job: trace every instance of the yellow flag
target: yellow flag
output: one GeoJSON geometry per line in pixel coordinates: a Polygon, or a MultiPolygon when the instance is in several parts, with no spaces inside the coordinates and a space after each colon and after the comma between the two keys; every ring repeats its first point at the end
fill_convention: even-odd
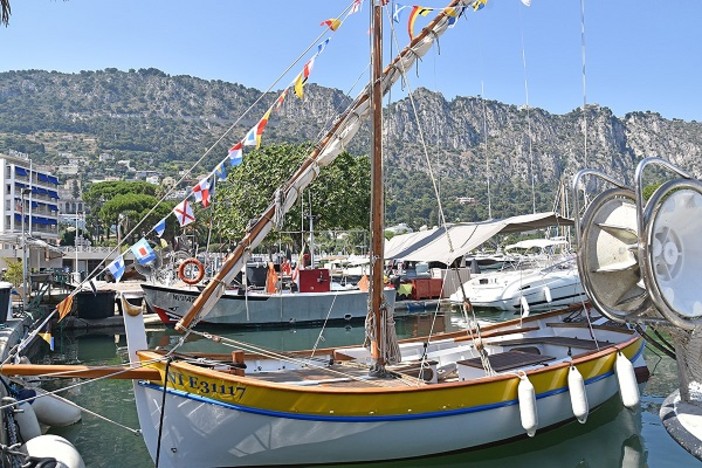
{"type": "Polygon", "coordinates": [[[71,312],[73,304],[73,295],[69,295],[57,305],[57,309],[59,313],[59,321],[61,320],[71,312]]]}
{"type": "Polygon", "coordinates": [[[48,343],[51,351],[54,351],[54,339],[51,333],[52,332],[45,332],[37,334],[48,343]]]}

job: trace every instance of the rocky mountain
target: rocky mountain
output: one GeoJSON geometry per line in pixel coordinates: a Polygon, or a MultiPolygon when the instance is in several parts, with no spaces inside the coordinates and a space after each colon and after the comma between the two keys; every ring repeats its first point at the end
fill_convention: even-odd
{"type": "MultiPolygon", "coordinates": [[[[585,119],[580,108],[560,116],[535,108],[527,109],[475,97],[458,97],[449,101],[439,93],[420,88],[413,96],[420,123],[415,119],[409,98],[390,103],[385,111],[389,221],[436,222],[437,211],[428,166],[432,169],[449,220],[486,219],[489,204],[493,217],[530,212],[534,201],[538,210],[553,209],[559,183],[584,166],[599,169],[630,183],[636,163],[643,157],[657,154],[702,177],[702,123],[663,119],[659,114],[645,110],[617,117],[607,107],[588,105],[585,119]],[[424,152],[420,135],[428,147],[424,152]]],[[[57,166],[77,157],[89,162],[81,166],[79,176],[85,180],[110,176],[124,176],[124,167],[116,163],[127,159],[134,170],[158,170],[165,175],[175,175],[208,152],[202,172],[210,169],[224,157],[229,146],[243,137],[279,94],[275,91],[262,96],[259,90],[221,81],[208,81],[188,76],[170,76],[156,69],[122,71],[110,69],[72,74],[34,70],[0,73],[0,152],[17,151],[28,153],[38,162],[57,166]]],[[[302,100],[290,95],[279,112],[272,116],[263,138],[264,143],[314,141],[352,99],[340,91],[309,84],[302,100]]],[[[369,134],[367,127],[358,134],[349,150],[362,155],[368,150],[369,134]]]]}

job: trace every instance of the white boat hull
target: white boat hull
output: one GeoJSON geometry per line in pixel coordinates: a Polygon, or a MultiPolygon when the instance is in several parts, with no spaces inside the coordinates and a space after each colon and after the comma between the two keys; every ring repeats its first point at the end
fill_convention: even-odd
{"type": "MultiPolygon", "coordinates": [[[[309,419],[291,414],[257,412],[169,389],[166,397],[164,427],[177,427],[177,433],[165,431],[161,439],[160,466],[193,467],[264,465],[323,463],[337,463],[410,458],[476,447],[526,435],[520,421],[518,401],[506,402],[498,407],[468,408],[459,414],[417,418],[383,418],[353,421],[334,420],[333,415],[326,419],[309,419]]],[[[564,388],[562,392],[537,395],[539,430],[574,418],[568,391],[564,388]]],[[[150,419],[142,428],[153,428],[153,434],[144,434],[147,439],[157,437],[164,389],[150,384],[140,384],[150,419]]],[[[587,384],[586,391],[592,407],[599,406],[618,392],[616,376],[610,372],[606,377],[587,384]]],[[[156,443],[148,444],[152,457],[156,459],[156,443]]]]}
{"type": "MultiPolygon", "coordinates": [[[[314,293],[287,293],[270,295],[257,293],[246,296],[228,292],[223,295],[208,315],[203,319],[202,323],[225,325],[284,325],[298,323],[363,319],[367,316],[368,293],[360,290],[341,290],[337,291],[314,293]]],[[[167,323],[175,323],[188,312],[199,292],[196,288],[174,288],[143,283],[144,297],[148,308],[159,314],[161,320],[167,323]]],[[[387,303],[394,308],[395,296],[395,289],[387,289],[385,293],[387,303]]]]}
{"type": "MultiPolygon", "coordinates": [[[[559,308],[586,301],[587,298],[576,270],[568,270],[545,273],[538,270],[500,274],[493,274],[484,278],[477,277],[464,284],[464,290],[472,305],[476,307],[489,308],[504,310],[520,311],[522,307],[522,297],[527,301],[530,310],[545,310],[559,308]],[[481,278],[487,284],[480,284],[481,278]]],[[[460,289],[449,298],[452,303],[463,303],[462,294],[460,289]]]]}

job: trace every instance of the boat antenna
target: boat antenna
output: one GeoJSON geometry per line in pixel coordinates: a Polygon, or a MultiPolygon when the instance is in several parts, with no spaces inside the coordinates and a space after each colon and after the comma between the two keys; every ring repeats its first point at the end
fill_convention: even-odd
{"type": "Polygon", "coordinates": [[[522,55],[522,61],[524,74],[525,106],[527,121],[527,131],[529,162],[529,169],[531,182],[532,202],[532,213],[536,214],[535,189],[535,178],[532,149],[532,138],[530,114],[529,93],[528,80],[527,65],[523,26],[523,8],[519,8],[520,14],[520,26],[522,55]]]}
{"type": "Polygon", "coordinates": [[[481,79],[481,102],[483,118],[483,144],[485,157],[486,171],[488,206],[488,219],[492,219],[491,200],[490,177],[491,177],[488,150],[488,140],[487,117],[485,100],[484,93],[484,83],[481,79]]]}
{"type": "Polygon", "coordinates": [[[582,73],[583,111],[583,125],[584,147],[584,167],[588,167],[588,131],[586,105],[587,107],[586,80],[586,53],[585,30],[585,0],[580,0],[581,39],[581,51],[582,73]]]}

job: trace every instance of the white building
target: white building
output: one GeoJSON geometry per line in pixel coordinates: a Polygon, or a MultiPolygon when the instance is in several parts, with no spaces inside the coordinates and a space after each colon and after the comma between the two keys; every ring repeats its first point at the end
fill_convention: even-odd
{"type": "Polygon", "coordinates": [[[0,153],[0,178],[4,187],[4,211],[0,221],[0,241],[2,248],[0,257],[21,258],[21,240],[25,233],[32,251],[28,265],[32,269],[50,266],[46,263],[46,259],[51,259],[56,250],[60,238],[58,229],[59,209],[58,203],[59,197],[58,193],[59,181],[53,174],[33,164],[28,157],[20,155],[11,156],[0,153]]]}

